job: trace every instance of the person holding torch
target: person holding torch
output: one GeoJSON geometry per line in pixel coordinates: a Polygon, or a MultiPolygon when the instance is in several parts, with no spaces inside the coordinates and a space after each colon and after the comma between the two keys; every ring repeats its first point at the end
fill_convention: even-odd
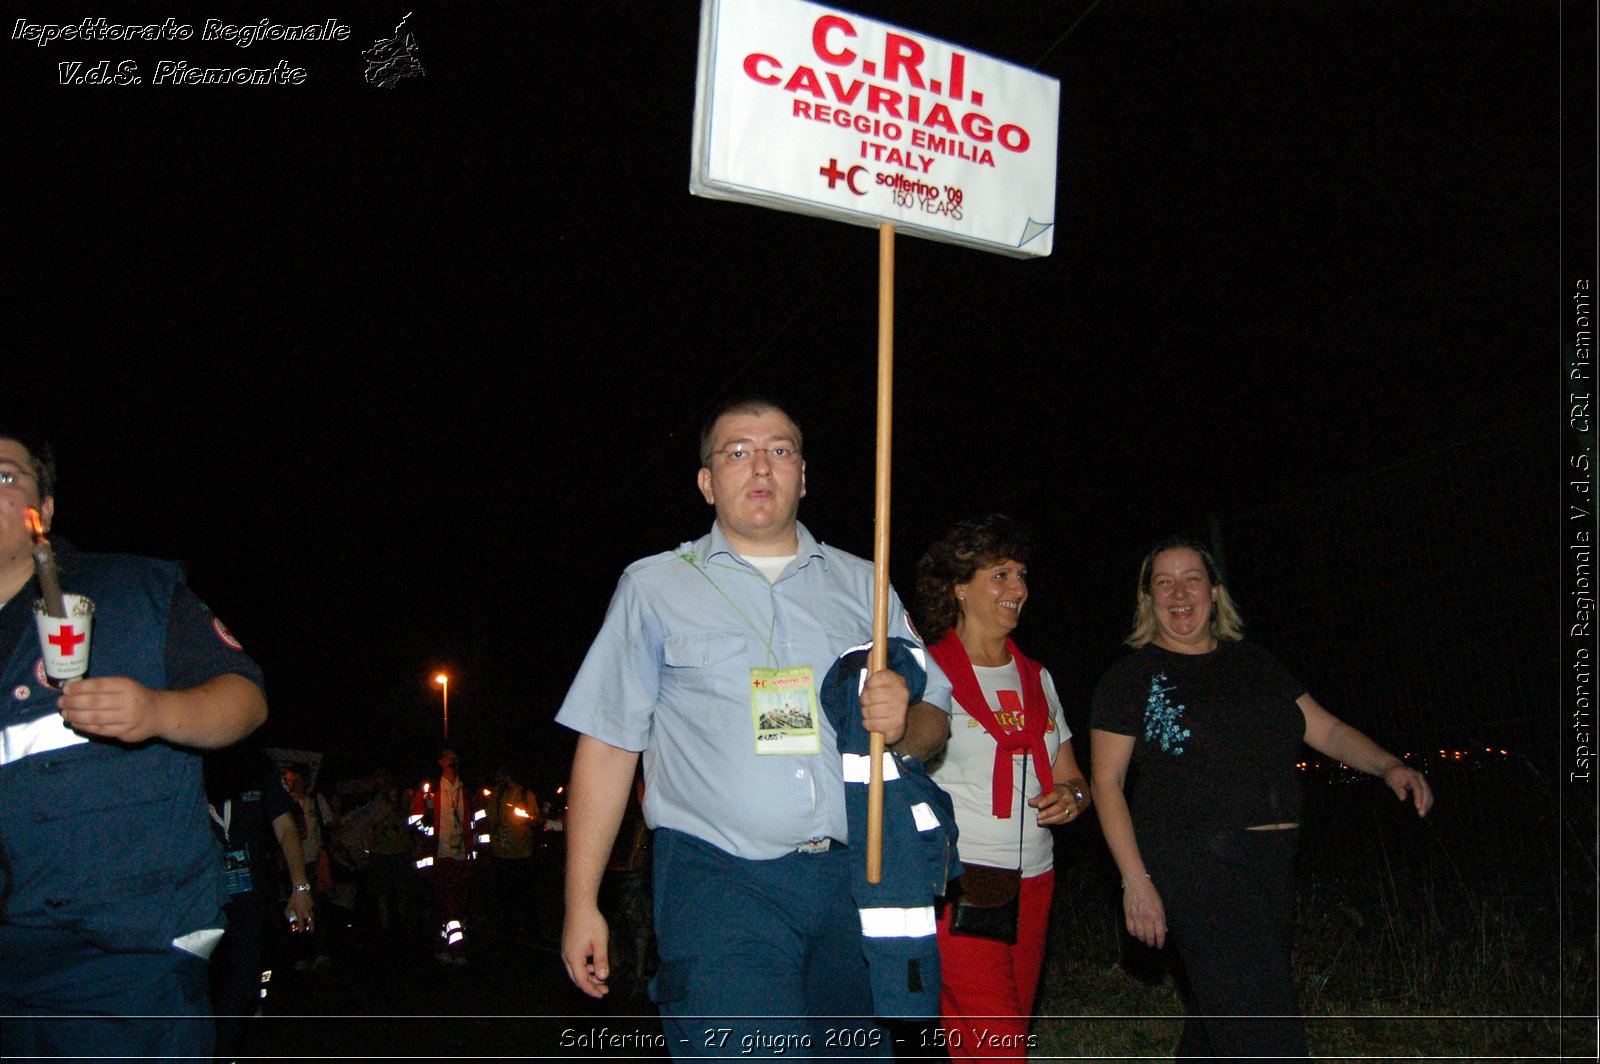
{"type": "Polygon", "coordinates": [[[55,514],[53,451],[42,441],[0,429],[0,692],[0,971],[0,1056],[208,1057],[212,1044],[207,958],[223,934],[222,859],[204,796],[200,750],[223,748],[252,733],[267,717],[261,672],[227,629],[186,586],[181,565],[146,558],[86,553],[47,539],[55,514]],[[60,653],[88,653],[88,673],[61,686],[50,682],[35,616],[55,617],[63,591],[67,600],[92,603],[92,629],[55,637],[60,653]]]}

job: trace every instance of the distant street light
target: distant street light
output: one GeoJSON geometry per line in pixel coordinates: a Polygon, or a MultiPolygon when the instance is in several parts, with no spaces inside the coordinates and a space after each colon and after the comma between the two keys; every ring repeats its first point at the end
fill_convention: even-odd
{"type": "Polygon", "coordinates": [[[439,673],[433,679],[435,683],[441,685],[443,692],[443,716],[444,738],[448,743],[448,700],[449,678],[445,673],[439,673]]]}

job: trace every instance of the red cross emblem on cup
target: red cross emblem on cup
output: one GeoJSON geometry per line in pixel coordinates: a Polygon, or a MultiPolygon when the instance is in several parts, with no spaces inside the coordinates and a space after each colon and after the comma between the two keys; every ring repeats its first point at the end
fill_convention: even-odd
{"type": "Polygon", "coordinates": [[[35,604],[35,615],[45,673],[53,686],[82,677],[88,673],[94,603],[85,596],[70,593],[63,595],[66,617],[48,616],[42,601],[35,604]]]}

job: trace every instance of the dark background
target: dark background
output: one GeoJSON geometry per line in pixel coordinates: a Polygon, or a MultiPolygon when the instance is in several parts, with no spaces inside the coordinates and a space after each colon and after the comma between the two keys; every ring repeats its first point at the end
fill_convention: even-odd
{"type": "MultiPolygon", "coordinates": [[[[58,531],[82,547],[172,556],[268,671],[273,744],[328,750],[356,772],[380,757],[422,769],[439,739],[435,669],[451,671],[451,737],[476,760],[525,759],[543,780],[559,779],[572,738],[550,722],[626,562],[704,533],[711,518],[693,484],[694,437],[710,403],[735,392],[767,390],[806,428],[810,492],[801,517],[822,540],[870,555],[877,239],[870,230],[688,196],[698,4],[14,4],[15,18],[320,22],[352,26],[348,43],[54,44],[5,41],[9,211],[1,285],[16,341],[7,357],[5,419],[43,423],[59,443],[58,531]],[[309,72],[302,87],[151,86],[156,59],[269,67],[283,57],[309,72]],[[360,53],[407,14],[425,74],[382,90],[366,83],[360,53]],[[56,62],[138,60],[148,83],[127,88],[56,85],[56,62]]],[[[953,517],[1007,509],[1035,525],[1040,541],[1024,645],[1054,670],[1079,729],[1094,678],[1120,652],[1137,560],[1163,534],[1237,527],[1238,515],[1279,513],[1259,539],[1278,546],[1273,576],[1231,551],[1246,616],[1334,710],[1362,722],[1361,708],[1318,681],[1365,662],[1342,648],[1343,626],[1299,639],[1289,622],[1304,607],[1342,600],[1364,639],[1402,647],[1426,630],[1434,641],[1420,654],[1502,622],[1485,608],[1529,617],[1526,645],[1505,651],[1554,668],[1561,8],[1555,2],[852,2],[847,9],[960,43],[1061,79],[1061,150],[1054,255],[1020,261],[903,237],[898,243],[893,574],[908,591],[916,557],[953,517]],[[1411,501],[1382,567],[1361,537],[1367,513],[1338,503],[1353,484],[1430,455],[1462,453],[1455,476],[1407,481],[1398,497],[1411,501]],[[1489,482],[1473,476],[1473,448],[1512,433],[1519,442],[1489,482]],[[1269,530],[1320,528],[1310,544],[1269,530]]],[[[1525,692],[1527,721],[1547,714],[1554,744],[1552,686],[1525,692]]],[[[1426,733],[1461,693],[1433,690],[1438,715],[1404,722],[1426,733]]]]}

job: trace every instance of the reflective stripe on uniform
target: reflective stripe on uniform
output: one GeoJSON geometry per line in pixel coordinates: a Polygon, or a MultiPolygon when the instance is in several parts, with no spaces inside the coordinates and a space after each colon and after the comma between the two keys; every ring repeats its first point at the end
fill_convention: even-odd
{"type": "Polygon", "coordinates": [[[75,732],[67,726],[59,713],[52,712],[26,722],[9,726],[0,731],[0,764],[6,764],[33,755],[88,742],[88,737],[75,732]]]}
{"type": "Polygon", "coordinates": [[[931,906],[908,908],[863,908],[859,910],[863,935],[869,938],[922,938],[932,936],[936,933],[935,909],[931,906]]]}
{"type": "MultiPolygon", "coordinates": [[[[870,779],[870,755],[846,753],[842,755],[844,779],[846,783],[867,784],[870,779]]],[[[885,751],[883,758],[883,778],[885,782],[899,779],[898,762],[893,755],[885,751]]]]}
{"type": "Polygon", "coordinates": [[[920,832],[935,830],[941,827],[940,821],[932,808],[925,802],[915,803],[911,808],[916,828],[920,832]]]}

